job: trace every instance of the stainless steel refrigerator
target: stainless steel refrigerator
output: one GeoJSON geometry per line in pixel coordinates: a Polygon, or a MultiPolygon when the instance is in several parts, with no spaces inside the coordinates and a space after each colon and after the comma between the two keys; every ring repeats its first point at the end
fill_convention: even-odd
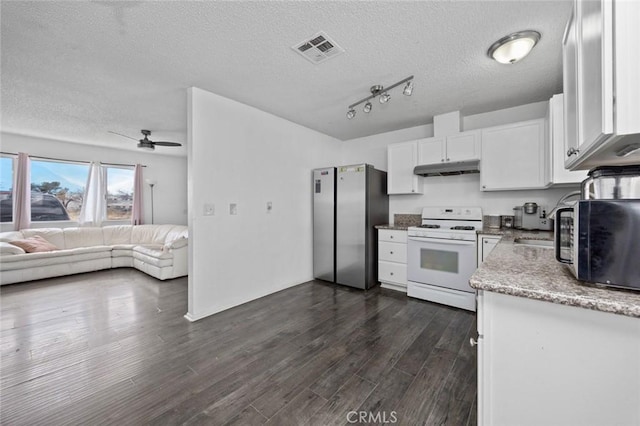
{"type": "Polygon", "coordinates": [[[377,284],[377,239],[374,226],[388,223],[387,173],[366,164],[352,165],[319,169],[313,170],[313,238],[314,278],[362,289],[367,289],[377,284]]]}

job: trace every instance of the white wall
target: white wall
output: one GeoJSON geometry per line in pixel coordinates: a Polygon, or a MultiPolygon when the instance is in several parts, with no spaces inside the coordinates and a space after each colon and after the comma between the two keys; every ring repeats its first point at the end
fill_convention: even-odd
{"type": "MultiPolygon", "coordinates": [[[[121,150],[104,147],[5,133],[1,133],[1,151],[6,152],[25,152],[31,155],[78,161],[99,161],[107,163],[134,164],[139,163],[147,166],[143,172],[143,178],[156,179],[157,183],[154,188],[154,223],[187,224],[187,161],[185,157],[170,156],[140,151],[121,150]]],[[[151,223],[150,192],[149,186],[145,184],[144,203],[144,223],[151,223]]],[[[62,226],[56,222],[35,223],[32,225],[62,226]]],[[[12,225],[3,223],[2,230],[12,230],[12,225]]],[[[68,223],[67,226],[78,226],[74,223],[68,223]]]]}
{"type": "Polygon", "coordinates": [[[190,236],[189,304],[187,318],[195,320],[300,283],[312,279],[312,216],[311,169],[335,164],[339,154],[340,141],[254,108],[193,87],[189,92],[189,154],[189,218],[190,236]],[[214,205],[215,213],[212,217],[203,214],[205,202],[214,205]],[[229,203],[237,203],[238,215],[229,215],[229,203]],[[273,212],[267,213],[266,204],[270,200],[273,204],[273,212]]]}
{"type": "MultiPolygon", "coordinates": [[[[486,192],[480,191],[479,174],[423,178],[424,195],[390,195],[390,208],[389,221],[393,223],[393,215],[397,213],[420,213],[422,207],[447,205],[458,206],[481,206],[485,215],[512,215],[514,206],[530,201],[552,208],[563,195],[579,186],[536,190],[486,192]]],[[[365,162],[373,165],[378,169],[387,170],[387,145],[433,136],[433,126],[431,124],[345,141],[341,149],[341,164],[347,164],[365,162]]],[[[545,117],[548,102],[535,103],[466,117],[462,120],[462,131],[470,130],[545,117]]]]}

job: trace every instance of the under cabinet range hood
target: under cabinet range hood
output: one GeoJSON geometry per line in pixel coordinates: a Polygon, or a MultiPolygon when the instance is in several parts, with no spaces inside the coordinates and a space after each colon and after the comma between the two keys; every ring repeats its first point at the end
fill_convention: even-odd
{"type": "Polygon", "coordinates": [[[419,165],[414,168],[414,174],[427,177],[430,176],[442,176],[457,175],[473,173],[479,173],[480,169],[480,160],[457,161],[425,165],[419,165]]]}

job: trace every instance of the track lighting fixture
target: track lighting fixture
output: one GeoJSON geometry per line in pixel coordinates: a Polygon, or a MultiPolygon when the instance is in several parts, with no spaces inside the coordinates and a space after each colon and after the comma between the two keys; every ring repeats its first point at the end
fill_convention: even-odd
{"type": "Polygon", "coordinates": [[[391,95],[388,92],[392,89],[406,83],[402,93],[407,96],[412,96],[413,86],[412,81],[414,77],[413,75],[404,79],[385,88],[381,85],[377,85],[371,86],[370,90],[371,94],[365,98],[348,106],[347,119],[353,119],[356,114],[354,107],[363,103],[364,103],[363,112],[370,113],[372,109],[372,105],[370,100],[379,96],[379,101],[382,105],[386,103],[391,99],[391,95]]]}

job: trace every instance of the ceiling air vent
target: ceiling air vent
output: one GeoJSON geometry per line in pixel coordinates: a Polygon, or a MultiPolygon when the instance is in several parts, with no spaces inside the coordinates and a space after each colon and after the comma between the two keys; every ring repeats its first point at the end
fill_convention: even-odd
{"type": "Polygon", "coordinates": [[[321,31],[309,38],[292,46],[292,49],[314,64],[319,64],[344,52],[344,50],[339,46],[325,33],[321,31]]]}

